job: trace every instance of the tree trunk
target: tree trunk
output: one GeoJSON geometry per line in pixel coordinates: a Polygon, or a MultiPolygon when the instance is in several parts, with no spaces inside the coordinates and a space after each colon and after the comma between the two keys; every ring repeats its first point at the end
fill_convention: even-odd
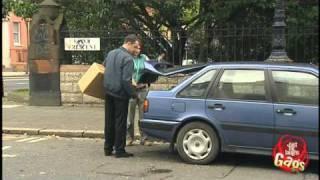
{"type": "Polygon", "coordinates": [[[182,65],[182,61],[184,57],[185,50],[185,46],[187,39],[186,31],[183,29],[178,30],[180,31],[174,31],[173,34],[173,38],[172,36],[173,41],[171,49],[169,56],[171,58],[170,61],[171,62],[175,65],[182,65]]]}
{"type": "Polygon", "coordinates": [[[205,63],[207,62],[208,54],[208,31],[206,25],[203,25],[202,35],[203,33],[203,35],[200,41],[200,46],[198,60],[199,63],[205,63]]]}
{"type": "MultiPolygon", "coordinates": [[[[209,56],[210,52],[210,44],[213,38],[211,36],[210,31],[212,24],[212,19],[206,17],[202,26],[202,34],[200,41],[199,55],[197,60],[198,60],[199,63],[206,63],[208,60],[208,58],[213,58],[209,56]]],[[[206,13],[211,11],[210,6],[211,3],[213,3],[212,0],[201,0],[200,3],[200,13],[202,14],[206,14],[206,13]]]]}

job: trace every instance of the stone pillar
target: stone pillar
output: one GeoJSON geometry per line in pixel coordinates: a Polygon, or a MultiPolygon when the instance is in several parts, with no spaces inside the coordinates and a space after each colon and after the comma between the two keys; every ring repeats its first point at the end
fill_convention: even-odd
{"type": "Polygon", "coordinates": [[[60,47],[60,39],[59,34],[60,30],[63,20],[63,15],[60,10],[60,6],[52,0],[44,0],[40,5],[38,13],[33,16],[30,29],[30,37],[29,56],[28,61],[29,61],[30,97],[29,104],[37,106],[61,106],[60,78],[60,68],[61,51],[59,51],[60,47]]]}

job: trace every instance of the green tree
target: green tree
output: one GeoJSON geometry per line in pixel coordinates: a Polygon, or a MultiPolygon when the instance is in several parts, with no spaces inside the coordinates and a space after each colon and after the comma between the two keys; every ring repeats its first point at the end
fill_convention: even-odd
{"type": "Polygon", "coordinates": [[[189,31],[199,18],[199,0],[193,1],[172,0],[168,1],[148,0],[138,0],[134,1],[125,1],[122,3],[114,3],[114,12],[121,23],[126,25],[129,29],[137,30],[151,41],[155,42],[157,49],[167,52],[167,57],[172,58],[169,60],[175,64],[180,64],[184,55],[185,48],[184,48],[187,41],[189,31]],[[164,30],[168,31],[172,34],[170,35],[161,32],[164,30]]]}
{"type": "Polygon", "coordinates": [[[5,14],[7,15],[7,13],[11,11],[15,13],[16,15],[21,17],[25,19],[27,18],[31,18],[33,14],[37,12],[38,8],[37,4],[41,1],[39,0],[5,0],[4,6],[5,10],[5,14]]]}
{"type": "MultiPolygon", "coordinates": [[[[225,53],[226,59],[231,59],[234,57],[229,54],[235,52],[237,48],[245,45],[247,49],[256,49],[254,53],[263,55],[260,57],[265,58],[265,51],[271,50],[271,39],[265,38],[250,44],[253,39],[249,37],[243,37],[244,45],[237,45],[235,37],[226,38],[225,36],[231,36],[238,33],[241,34],[244,30],[248,32],[265,34],[265,36],[270,35],[272,25],[276,0],[232,0],[228,1],[220,0],[211,1],[207,0],[207,3],[203,0],[201,6],[205,8],[200,16],[206,20],[200,22],[201,31],[194,31],[195,40],[194,41],[199,53],[199,59],[205,60],[209,57],[207,52],[211,52],[210,43],[212,48],[213,39],[217,39],[215,32],[216,29],[221,30],[221,38],[218,39],[221,48],[217,50],[225,53]],[[231,28],[233,31],[226,31],[231,28]],[[239,27],[236,29],[232,29],[234,27],[239,27]]],[[[317,45],[317,43],[310,43],[314,34],[306,34],[302,28],[308,26],[317,26],[310,31],[317,32],[319,8],[317,0],[311,0],[307,1],[303,0],[284,0],[286,9],[286,20],[289,36],[288,35],[287,51],[291,54],[300,54],[300,57],[294,57],[297,59],[301,59],[304,55],[315,56],[308,52],[298,53],[301,51],[305,51],[307,46],[311,44],[317,45]],[[298,43],[298,48],[296,47],[298,43]]],[[[250,54],[250,51],[245,51],[244,54],[250,54]]],[[[308,50],[313,51],[310,47],[308,50]]]]}
{"type": "MultiPolygon", "coordinates": [[[[146,49],[147,47],[152,58],[162,51],[167,52],[167,56],[169,61],[175,64],[181,64],[182,59],[185,58],[185,47],[187,43],[192,45],[191,54],[192,58],[198,58],[199,61],[206,62],[210,55],[207,53],[212,51],[212,45],[217,39],[216,35],[213,30],[226,27],[271,27],[273,22],[274,9],[276,0],[188,0],[169,0],[165,1],[153,0],[97,0],[93,1],[89,0],[55,0],[64,7],[65,18],[69,29],[88,31],[104,32],[109,31],[114,33],[105,36],[122,38],[125,33],[132,32],[139,32],[145,39],[146,49]]],[[[318,0],[285,0],[286,4],[286,13],[287,17],[286,21],[290,31],[290,27],[317,26],[319,10],[318,5],[318,0]]],[[[24,17],[31,17],[36,11],[41,0],[7,0],[6,9],[13,10],[18,15],[24,17]]],[[[229,39],[218,39],[221,47],[225,47],[230,46],[231,51],[238,47],[228,44],[229,39]]],[[[267,44],[271,44],[268,39],[260,42],[261,47],[265,49],[267,44]]],[[[113,41],[101,46],[114,47],[118,42],[113,41]]],[[[297,33],[289,37],[289,39],[296,38],[297,33]]],[[[292,50],[292,44],[288,44],[290,52],[292,50]]],[[[300,43],[302,48],[306,43],[300,43]]]]}

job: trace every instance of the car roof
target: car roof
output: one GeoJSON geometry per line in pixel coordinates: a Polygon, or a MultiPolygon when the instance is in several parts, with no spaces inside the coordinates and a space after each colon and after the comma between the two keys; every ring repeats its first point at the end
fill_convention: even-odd
{"type": "Polygon", "coordinates": [[[147,61],[145,63],[145,70],[141,78],[141,82],[146,83],[152,83],[157,80],[158,76],[169,76],[177,74],[184,74],[193,73],[201,70],[202,69],[220,68],[233,67],[248,67],[255,68],[253,67],[262,68],[266,68],[264,67],[273,68],[277,68],[300,69],[307,69],[308,71],[312,71],[318,73],[319,67],[313,64],[303,63],[294,63],[276,62],[254,61],[244,61],[216,62],[212,62],[204,64],[196,64],[184,66],[176,66],[169,68],[161,69],[161,70],[156,68],[156,64],[162,64],[160,63],[151,63],[147,61]]]}
{"type": "Polygon", "coordinates": [[[317,70],[320,68],[317,65],[305,63],[298,63],[292,62],[294,63],[279,62],[275,62],[257,61],[238,61],[236,62],[213,62],[208,64],[208,66],[219,66],[224,67],[243,66],[248,66],[255,67],[253,66],[260,67],[271,67],[278,68],[276,67],[283,68],[288,67],[288,68],[292,67],[293,68],[305,68],[317,70]]]}

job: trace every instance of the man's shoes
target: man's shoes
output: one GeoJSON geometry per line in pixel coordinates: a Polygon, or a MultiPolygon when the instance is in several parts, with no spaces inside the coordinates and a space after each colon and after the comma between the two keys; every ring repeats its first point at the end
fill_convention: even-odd
{"type": "Polygon", "coordinates": [[[132,146],[134,141],[132,138],[128,138],[126,142],[126,146],[132,146]]]}
{"type": "Polygon", "coordinates": [[[146,140],[144,143],[145,146],[152,146],[153,142],[146,140]]]}
{"type": "Polygon", "coordinates": [[[151,146],[153,143],[147,140],[141,140],[140,143],[140,145],[151,146]]]}
{"type": "Polygon", "coordinates": [[[123,152],[119,153],[115,153],[115,157],[118,158],[125,158],[135,156],[131,153],[126,152],[123,152]]]}
{"type": "Polygon", "coordinates": [[[104,152],[105,156],[111,156],[112,155],[112,151],[108,150],[105,149],[104,152]]]}

